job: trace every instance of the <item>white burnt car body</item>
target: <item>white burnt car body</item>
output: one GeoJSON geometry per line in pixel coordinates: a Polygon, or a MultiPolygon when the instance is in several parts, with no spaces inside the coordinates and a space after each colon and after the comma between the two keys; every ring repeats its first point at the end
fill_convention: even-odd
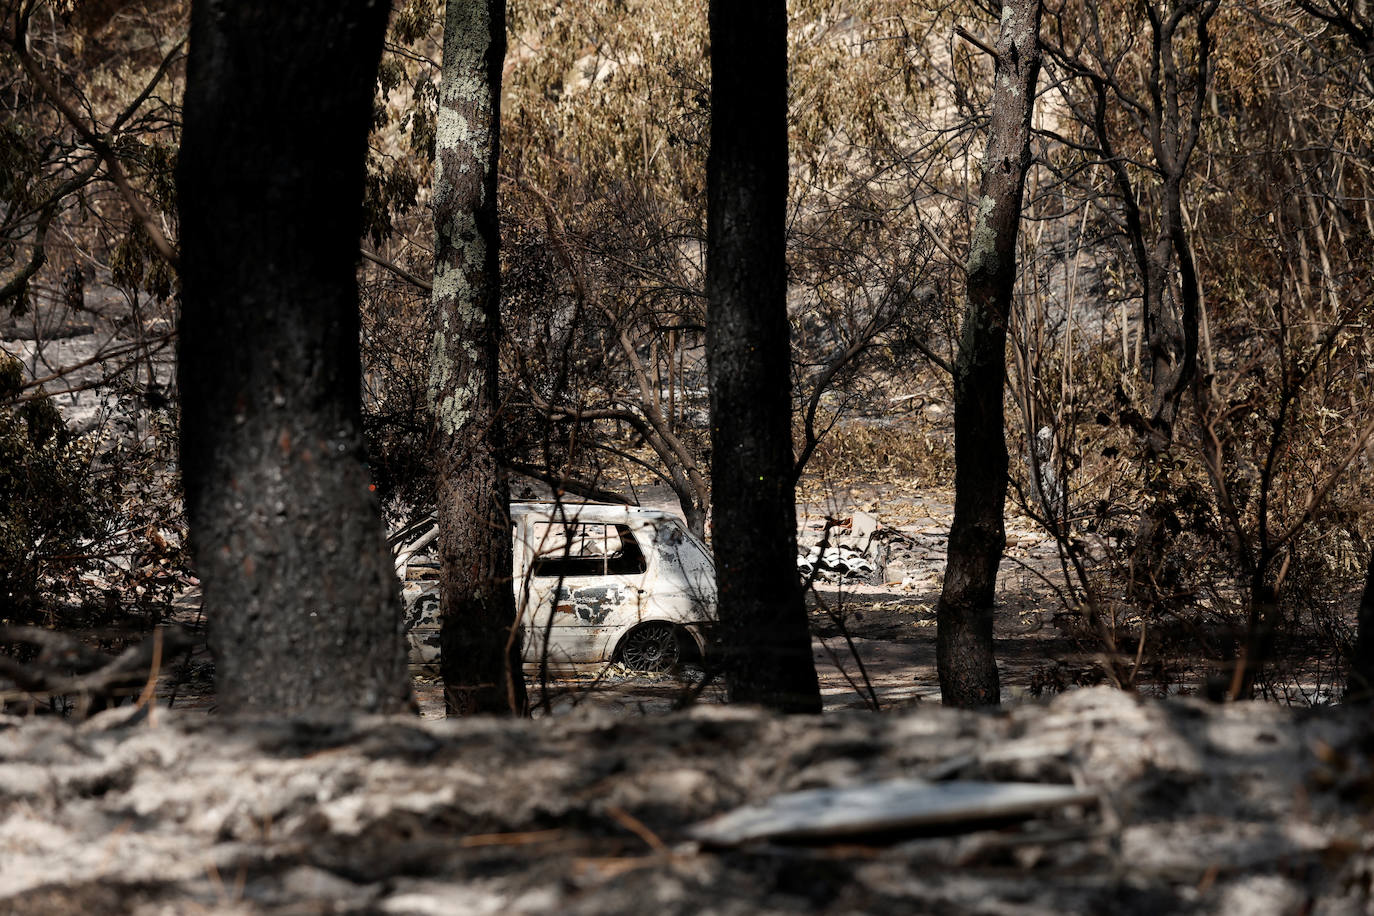
{"type": "MultiPolygon", "coordinates": [[[[709,551],[676,516],[660,510],[598,503],[513,503],[512,508],[513,566],[512,582],[521,623],[525,664],[547,663],[552,666],[618,661],[635,670],[660,671],[705,654],[716,611],[715,574],[709,551]]],[[[411,663],[427,673],[437,673],[439,655],[437,564],[403,555],[399,565],[406,570],[406,619],[411,663]]]]}

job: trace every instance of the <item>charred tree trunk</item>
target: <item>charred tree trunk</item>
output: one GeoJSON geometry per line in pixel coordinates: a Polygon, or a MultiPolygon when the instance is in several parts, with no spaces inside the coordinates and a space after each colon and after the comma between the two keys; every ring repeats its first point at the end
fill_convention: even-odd
{"type": "Polygon", "coordinates": [[[359,305],[355,275],[372,93],[389,8],[385,4],[310,0],[292,4],[198,1],[193,5],[183,136],[178,173],[184,286],[178,367],[182,406],[181,456],[192,537],[216,662],[220,711],[286,713],[400,710],[408,696],[397,584],[377,502],[369,490],[360,431],[359,305]]]}
{"type": "Polygon", "coordinates": [[[508,486],[500,471],[502,440],[499,418],[498,347],[500,333],[497,188],[501,75],[505,49],[505,0],[449,0],[446,10],[442,84],[440,90],[433,203],[436,229],[430,391],[438,469],[438,496],[442,670],[448,715],[484,713],[524,714],[527,706],[512,584],[512,544],[508,486]]]}
{"type": "Polygon", "coordinates": [[[712,0],[710,14],[712,80],[711,143],[708,164],[707,290],[709,315],[707,341],[711,402],[714,541],[725,668],[730,701],[759,703],[782,712],[820,712],[821,705],[803,597],[796,570],[796,521],[792,470],[789,324],[786,309],[785,215],[788,176],[786,7],[784,0],[712,0]]]}
{"type": "Polygon", "coordinates": [[[967,265],[967,306],[955,371],[955,508],[948,544],[946,572],[937,611],[937,663],[944,705],[967,707],[1000,704],[1000,683],[993,647],[993,624],[996,575],[1005,544],[1004,515],[1008,460],[1004,428],[1005,340],[1016,275],[1016,250],[1025,176],[1030,160],[1029,145],[1034,96],[1040,60],[1039,37],[1040,0],[1004,0],[997,54],[991,123],[985,155],[980,197],[967,265]]]}

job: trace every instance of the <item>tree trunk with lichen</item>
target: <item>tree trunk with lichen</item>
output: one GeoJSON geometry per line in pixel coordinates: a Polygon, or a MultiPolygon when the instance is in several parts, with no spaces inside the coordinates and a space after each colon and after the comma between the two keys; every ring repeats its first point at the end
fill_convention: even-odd
{"type": "Polygon", "coordinates": [[[388,7],[359,0],[305,0],[290,5],[196,1],[192,8],[184,126],[178,172],[183,287],[178,366],[182,407],[181,460],[194,551],[215,658],[219,710],[273,715],[400,711],[408,696],[398,588],[376,498],[370,493],[361,435],[359,305],[356,277],[366,143],[388,7]]]}
{"type": "Polygon", "coordinates": [[[782,712],[820,712],[821,705],[806,612],[796,570],[796,519],[792,468],[789,327],[786,307],[785,217],[788,175],[786,9],[784,0],[712,0],[710,11],[711,59],[711,143],[708,161],[707,338],[711,406],[714,545],[726,681],[731,702],[759,703],[782,712]]]}
{"type": "Polygon", "coordinates": [[[996,63],[991,124],[984,158],[981,191],[967,265],[967,303],[955,372],[955,505],[947,552],[947,567],[937,610],[937,663],[944,705],[968,707],[1000,704],[1000,683],[993,645],[993,622],[996,575],[1005,544],[1003,517],[1008,463],[1004,426],[1005,341],[1016,272],[1016,248],[1025,176],[1030,161],[1029,146],[1034,95],[1039,66],[1039,0],[1004,0],[996,63]]]}
{"type": "Polygon", "coordinates": [[[505,0],[448,0],[437,129],[433,208],[436,229],[434,283],[431,307],[433,330],[429,392],[434,419],[434,441],[438,463],[438,494],[442,671],[448,715],[525,713],[527,704],[512,585],[512,542],[508,487],[500,472],[502,441],[499,415],[498,346],[500,334],[497,187],[501,74],[505,48],[505,0]]]}

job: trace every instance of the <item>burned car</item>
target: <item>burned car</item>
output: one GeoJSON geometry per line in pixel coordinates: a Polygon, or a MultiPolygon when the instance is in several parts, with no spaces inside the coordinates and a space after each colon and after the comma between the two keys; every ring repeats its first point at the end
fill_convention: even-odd
{"type": "MultiPolygon", "coordinates": [[[[675,515],[661,510],[599,503],[520,502],[512,504],[513,585],[519,617],[525,664],[549,663],[550,667],[616,661],[635,671],[659,672],[704,657],[717,608],[714,567],[708,550],[675,515]]],[[[439,646],[437,562],[423,557],[424,548],[434,540],[431,528],[402,551],[397,568],[405,574],[405,619],[412,666],[427,674],[438,674],[439,646]]]]}

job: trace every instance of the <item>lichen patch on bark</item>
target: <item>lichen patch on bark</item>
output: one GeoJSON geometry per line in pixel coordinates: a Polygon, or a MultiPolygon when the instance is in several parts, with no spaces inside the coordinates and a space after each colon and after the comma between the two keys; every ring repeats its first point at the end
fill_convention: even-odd
{"type": "Polygon", "coordinates": [[[991,196],[983,195],[979,201],[974,232],[971,240],[967,268],[969,275],[979,275],[996,271],[998,263],[998,257],[996,249],[996,232],[991,223],[991,216],[996,206],[996,202],[991,196]]]}

